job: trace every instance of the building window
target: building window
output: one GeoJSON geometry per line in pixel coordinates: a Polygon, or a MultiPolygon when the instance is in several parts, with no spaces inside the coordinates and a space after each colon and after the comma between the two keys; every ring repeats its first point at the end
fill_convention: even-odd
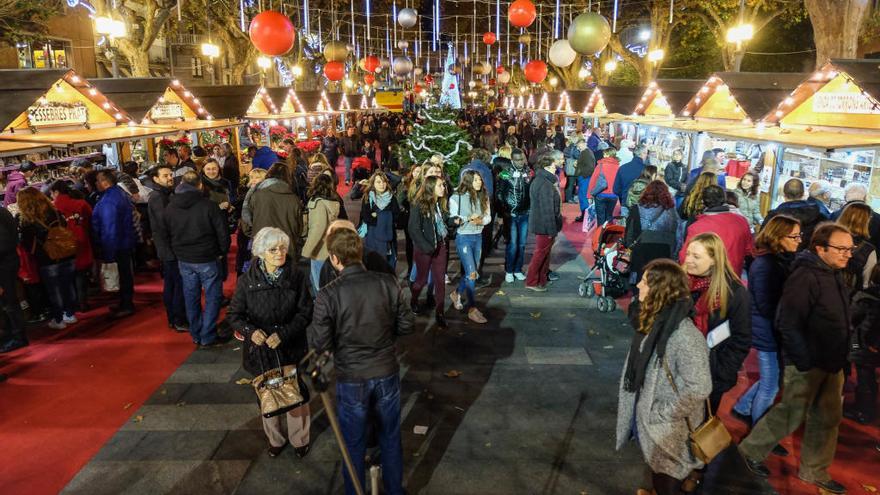
{"type": "Polygon", "coordinates": [[[200,57],[191,57],[192,78],[193,77],[199,78],[203,77],[203,68],[202,61],[200,57]]]}
{"type": "Polygon", "coordinates": [[[16,43],[16,47],[18,55],[18,62],[19,68],[29,69],[34,68],[40,69],[45,68],[64,68],[68,67],[68,57],[71,52],[71,46],[70,42],[61,40],[48,40],[40,41],[20,42],[16,43]]]}

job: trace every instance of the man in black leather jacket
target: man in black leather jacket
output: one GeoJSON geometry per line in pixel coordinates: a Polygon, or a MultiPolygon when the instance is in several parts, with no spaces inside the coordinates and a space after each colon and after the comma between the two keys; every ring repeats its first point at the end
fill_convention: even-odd
{"type": "MultiPolygon", "coordinates": [[[[363,487],[366,431],[369,422],[380,425],[378,429],[385,494],[399,495],[404,493],[402,488],[403,466],[400,426],[400,379],[394,344],[396,337],[409,333],[414,325],[407,292],[398,283],[394,275],[367,271],[362,262],[362,241],[356,232],[343,228],[334,230],[326,238],[330,264],[341,273],[338,277],[320,290],[315,302],[312,322],[308,329],[309,347],[318,352],[333,351],[337,378],[336,392],[339,423],[358,478],[357,482],[363,487]]],[[[355,493],[347,471],[343,469],[347,494],[355,493]]]]}
{"type": "Polygon", "coordinates": [[[530,201],[529,190],[531,179],[531,172],[527,165],[525,154],[520,149],[514,149],[511,154],[512,166],[500,172],[499,177],[497,194],[498,202],[504,221],[509,225],[510,237],[506,247],[505,260],[505,282],[512,283],[515,279],[524,281],[526,275],[522,273],[529,218],[530,201]]]}

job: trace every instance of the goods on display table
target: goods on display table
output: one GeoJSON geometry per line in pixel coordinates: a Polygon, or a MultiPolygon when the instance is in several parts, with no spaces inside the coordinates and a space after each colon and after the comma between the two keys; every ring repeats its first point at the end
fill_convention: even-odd
{"type": "MultiPolygon", "coordinates": [[[[831,193],[831,204],[829,208],[833,211],[839,209],[845,203],[844,194],[846,187],[854,183],[863,185],[870,190],[872,174],[877,163],[877,154],[875,150],[841,151],[826,153],[808,149],[799,150],[791,148],[786,148],[783,154],[779,173],[778,184],[784,184],[789,178],[800,178],[808,188],[811,183],[820,180],[826,181],[830,185],[831,193]]],[[[873,200],[875,208],[880,206],[880,197],[873,200]]]]}

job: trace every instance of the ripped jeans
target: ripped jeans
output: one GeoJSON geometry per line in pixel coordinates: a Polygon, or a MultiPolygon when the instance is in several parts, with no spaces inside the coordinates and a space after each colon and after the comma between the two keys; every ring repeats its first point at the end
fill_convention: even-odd
{"type": "Polygon", "coordinates": [[[465,301],[465,309],[469,309],[475,305],[474,298],[476,280],[479,276],[477,268],[480,260],[482,248],[482,235],[478,233],[476,234],[458,234],[455,241],[456,250],[462,264],[464,274],[461,278],[457,290],[458,294],[466,296],[465,301]]]}

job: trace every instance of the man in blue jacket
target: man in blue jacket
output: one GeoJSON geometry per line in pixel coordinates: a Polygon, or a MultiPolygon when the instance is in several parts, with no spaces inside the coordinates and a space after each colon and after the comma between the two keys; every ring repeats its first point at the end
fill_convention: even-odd
{"type": "MultiPolygon", "coordinates": [[[[646,145],[638,145],[633,152],[633,157],[631,161],[619,167],[613,186],[613,193],[619,198],[625,198],[632,184],[642,173],[645,167],[644,159],[645,161],[648,151],[646,145]]],[[[625,206],[621,206],[621,215],[626,216],[628,210],[625,206]]]]}
{"type": "Polygon", "coordinates": [[[97,187],[101,194],[92,214],[92,233],[97,253],[96,258],[105,263],[117,263],[119,276],[119,291],[120,303],[118,308],[111,308],[113,318],[127,317],[134,313],[133,295],[134,291],[133,268],[133,252],[136,240],[133,207],[127,194],[117,186],[116,172],[112,170],[102,170],[97,173],[97,187]]]}

